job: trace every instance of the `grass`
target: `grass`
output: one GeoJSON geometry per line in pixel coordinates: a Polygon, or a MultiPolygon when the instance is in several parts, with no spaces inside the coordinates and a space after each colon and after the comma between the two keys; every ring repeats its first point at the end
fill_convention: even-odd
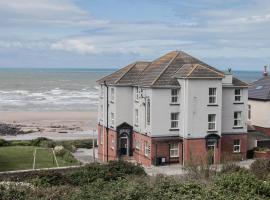
{"type": "MultiPolygon", "coordinates": [[[[43,149],[39,149],[34,146],[10,146],[6,147],[0,147],[0,171],[7,171],[33,169],[33,164],[34,152],[36,148],[37,148],[36,157],[36,169],[43,168],[57,167],[57,165],[54,159],[53,160],[53,155],[52,150],[47,148],[43,149]]],[[[60,166],[64,166],[75,165],[78,163],[71,163],[65,160],[61,157],[57,157],[58,162],[60,166]]]]}

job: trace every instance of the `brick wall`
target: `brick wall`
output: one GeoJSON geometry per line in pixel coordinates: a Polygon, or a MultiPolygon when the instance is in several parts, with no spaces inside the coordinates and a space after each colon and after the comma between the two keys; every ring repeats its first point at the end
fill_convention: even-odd
{"type": "MultiPolygon", "coordinates": [[[[209,155],[208,154],[206,146],[206,141],[203,137],[203,139],[185,139],[183,140],[184,150],[184,165],[193,164],[199,164],[206,163],[208,160],[209,155]]],[[[220,141],[219,139],[219,144],[220,145],[216,146],[214,154],[214,163],[220,163],[220,159],[221,149],[220,141]]]]}
{"type": "Polygon", "coordinates": [[[255,131],[257,131],[261,132],[267,135],[268,136],[270,136],[270,128],[267,128],[256,126],[253,127],[257,130],[255,131]]]}
{"type": "MultiPolygon", "coordinates": [[[[98,125],[98,157],[100,161],[105,162],[107,161],[107,135],[106,128],[100,125],[98,125]],[[101,140],[101,135],[103,131],[103,143],[101,140]]],[[[109,161],[112,160],[116,160],[118,159],[117,152],[117,135],[116,131],[109,129],[109,133],[108,140],[109,141],[108,146],[108,155],[109,161]]]]}
{"type": "Polygon", "coordinates": [[[221,144],[222,159],[223,161],[234,160],[242,160],[246,159],[247,143],[247,134],[224,134],[222,135],[221,144]],[[240,153],[235,153],[233,152],[234,140],[236,140],[239,139],[240,141],[240,153]]]}

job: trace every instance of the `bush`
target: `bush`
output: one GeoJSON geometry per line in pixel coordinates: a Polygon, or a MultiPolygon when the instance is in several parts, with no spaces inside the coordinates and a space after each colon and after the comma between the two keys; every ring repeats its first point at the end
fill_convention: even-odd
{"type": "Polygon", "coordinates": [[[44,140],[40,141],[38,146],[46,148],[54,148],[55,144],[54,143],[52,140],[44,140]]]}
{"type": "Polygon", "coordinates": [[[58,186],[67,184],[69,181],[67,176],[57,172],[53,171],[42,171],[36,175],[31,179],[31,183],[35,185],[36,186],[48,187],[53,186],[58,186]]]}
{"type": "Polygon", "coordinates": [[[33,140],[31,140],[31,146],[39,146],[41,142],[48,141],[52,141],[50,139],[43,137],[39,137],[33,140]]]}
{"type": "Polygon", "coordinates": [[[221,174],[226,173],[231,173],[236,172],[247,171],[247,169],[241,167],[233,163],[228,163],[223,165],[221,170],[220,172],[221,174]]]}
{"type": "Polygon", "coordinates": [[[250,169],[251,171],[257,178],[265,180],[268,176],[269,178],[270,170],[270,160],[268,159],[258,159],[256,160],[251,164],[250,169]]]}
{"type": "Polygon", "coordinates": [[[9,144],[11,143],[3,139],[0,139],[0,147],[7,146],[11,145],[9,144]]]}

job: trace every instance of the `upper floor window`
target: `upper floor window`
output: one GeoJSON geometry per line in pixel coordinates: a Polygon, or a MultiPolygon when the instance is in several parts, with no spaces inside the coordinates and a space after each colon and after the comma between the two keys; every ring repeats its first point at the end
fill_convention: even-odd
{"type": "Polygon", "coordinates": [[[235,100],[234,98],[235,102],[242,102],[242,90],[240,89],[235,89],[235,100]]]}
{"type": "Polygon", "coordinates": [[[215,131],[216,129],[216,114],[209,114],[208,117],[208,130],[211,131],[215,131]]]}
{"type": "Polygon", "coordinates": [[[217,102],[217,89],[215,88],[209,88],[209,104],[216,104],[217,102]]]}
{"type": "Polygon", "coordinates": [[[171,129],[178,129],[179,125],[179,113],[177,112],[175,113],[171,113],[171,129]]]}
{"type": "Polygon", "coordinates": [[[171,92],[171,103],[179,103],[179,89],[172,89],[171,92]]]}
{"type": "Polygon", "coordinates": [[[115,116],[114,113],[111,113],[111,126],[114,127],[115,120],[115,116]]]}
{"type": "Polygon", "coordinates": [[[135,100],[138,101],[139,99],[139,87],[135,87],[135,100]]]}
{"type": "Polygon", "coordinates": [[[147,99],[147,103],[146,107],[147,111],[147,117],[146,115],[147,120],[146,118],[147,124],[148,125],[150,125],[150,99],[147,99]]]}
{"type": "Polygon", "coordinates": [[[114,102],[115,98],[115,87],[114,89],[112,86],[111,91],[110,97],[112,102],[114,102]]]}
{"type": "Polygon", "coordinates": [[[177,143],[174,143],[170,144],[170,157],[174,158],[175,157],[179,157],[179,144],[177,143]]]}
{"type": "Polygon", "coordinates": [[[248,120],[251,120],[251,105],[248,105],[248,120]]]}
{"type": "Polygon", "coordinates": [[[238,112],[234,112],[234,127],[241,127],[242,125],[242,112],[240,111],[236,111],[238,112]]]}
{"type": "Polygon", "coordinates": [[[135,109],[135,126],[138,126],[139,120],[139,118],[138,109],[135,109]]]}
{"type": "Polygon", "coordinates": [[[150,146],[146,140],[144,143],[144,153],[146,157],[147,155],[147,158],[150,154],[150,146]]]}
{"type": "Polygon", "coordinates": [[[241,140],[237,139],[235,140],[234,141],[233,152],[235,153],[239,153],[241,148],[240,149],[241,145],[240,147],[240,141],[241,140]]]}

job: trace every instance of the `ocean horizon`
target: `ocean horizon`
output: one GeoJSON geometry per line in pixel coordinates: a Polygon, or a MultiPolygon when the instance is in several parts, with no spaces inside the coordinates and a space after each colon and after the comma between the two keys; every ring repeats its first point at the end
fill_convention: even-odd
{"type": "MultiPolygon", "coordinates": [[[[0,68],[0,110],[3,111],[96,111],[98,102],[98,89],[96,81],[100,78],[111,73],[118,69],[112,68],[0,68]]],[[[250,83],[262,77],[262,72],[258,71],[233,71],[234,76],[246,82],[250,83]]]]}

